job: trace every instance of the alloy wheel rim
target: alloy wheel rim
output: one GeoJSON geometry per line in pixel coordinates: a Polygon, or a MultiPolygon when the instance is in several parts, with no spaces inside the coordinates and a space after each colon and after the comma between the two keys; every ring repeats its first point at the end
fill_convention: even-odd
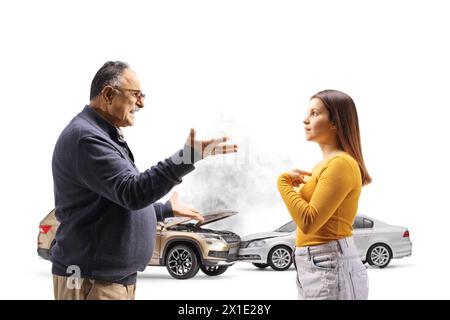
{"type": "Polygon", "coordinates": [[[278,268],[284,268],[289,264],[291,259],[290,254],[287,250],[283,248],[279,248],[274,251],[272,255],[272,261],[274,265],[278,268]]]}
{"type": "Polygon", "coordinates": [[[382,246],[378,246],[373,249],[371,253],[371,259],[374,264],[378,266],[382,266],[386,264],[389,259],[389,254],[388,250],[384,247],[382,246]]]}
{"type": "Polygon", "coordinates": [[[180,276],[184,275],[190,271],[192,267],[192,257],[190,253],[186,250],[181,248],[173,251],[171,253],[168,260],[169,268],[173,273],[180,276]]]}

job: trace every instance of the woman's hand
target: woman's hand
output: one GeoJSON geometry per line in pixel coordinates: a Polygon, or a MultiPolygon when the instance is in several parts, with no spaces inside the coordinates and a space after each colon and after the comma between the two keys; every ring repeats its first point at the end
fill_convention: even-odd
{"type": "Polygon", "coordinates": [[[293,169],[286,172],[286,173],[290,178],[292,186],[297,187],[301,184],[303,184],[305,183],[304,178],[306,176],[311,176],[312,174],[308,172],[297,169],[293,169]]]}

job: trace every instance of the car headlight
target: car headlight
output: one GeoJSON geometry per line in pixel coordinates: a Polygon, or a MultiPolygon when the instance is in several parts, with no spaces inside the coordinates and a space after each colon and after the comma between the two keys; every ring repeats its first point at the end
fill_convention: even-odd
{"type": "Polygon", "coordinates": [[[215,241],[213,240],[218,241],[225,242],[223,238],[221,236],[213,234],[199,234],[205,239],[210,239],[208,240],[212,241],[210,240],[215,241]]]}
{"type": "Polygon", "coordinates": [[[263,247],[266,243],[266,241],[262,240],[254,240],[256,241],[252,241],[248,244],[248,248],[259,247],[263,247]]]}

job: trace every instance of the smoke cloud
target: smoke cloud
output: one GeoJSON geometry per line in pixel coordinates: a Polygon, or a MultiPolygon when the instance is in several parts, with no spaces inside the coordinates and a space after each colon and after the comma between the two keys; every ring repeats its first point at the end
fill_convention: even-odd
{"type": "Polygon", "coordinates": [[[276,147],[267,148],[266,144],[259,139],[257,130],[249,131],[234,118],[226,117],[222,115],[215,124],[219,135],[225,134],[231,136],[233,143],[237,143],[239,147],[239,152],[235,154],[219,155],[205,159],[196,164],[196,170],[184,178],[183,182],[178,188],[181,201],[197,208],[204,214],[213,211],[225,209],[239,211],[237,215],[206,226],[206,228],[211,228],[231,230],[242,235],[251,232],[257,232],[271,230],[290,220],[289,214],[283,204],[277,190],[277,178],[280,173],[295,166],[286,153],[282,154],[276,147]]]}

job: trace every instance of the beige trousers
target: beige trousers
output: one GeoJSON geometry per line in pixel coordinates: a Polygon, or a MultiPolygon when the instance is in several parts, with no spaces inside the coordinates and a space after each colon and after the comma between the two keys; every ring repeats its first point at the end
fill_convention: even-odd
{"type": "Polygon", "coordinates": [[[135,293],[136,285],[125,285],[96,280],[78,278],[62,277],[64,276],[53,275],[54,292],[55,300],[135,300],[135,293]]]}

